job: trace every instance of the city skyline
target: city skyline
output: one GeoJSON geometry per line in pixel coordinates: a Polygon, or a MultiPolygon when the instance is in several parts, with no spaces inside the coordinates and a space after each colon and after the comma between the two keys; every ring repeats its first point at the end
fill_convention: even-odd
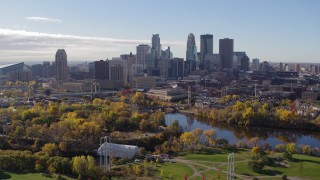
{"type": "Polygon", "coordinates": [[[207,34],[213,34],[213,52],[218,52],[219,39],[227,38],[234,39],[234,51],[245,51],[251,59],[258,58],[262,61],[280,62],[305,62],[316,63],[320,61],[317,53],[320,49],[318,43],[320,39],[320,26],[317,22],[318,10],[320,2],[316,1],[262,1],[257,2],[253,1],[240,2],[234,1],[223,2],[217,1],[203,1],[196,3],[192,1],[174,2],[166,0],[157,3],[143,0],[138,2],[125,0],[117,1],[97,1],[89,2],[67,1],[44,2],[15,0],[2,2],[0,10],[0,62],[39,61],[54,61],[54,55],[57,49],[65,49],[68,53],[68,61],[90,61],[118,57],[123,54],[135,53],[136,46],[143,44],[151,45],[152,34],[159,34],[163,51],[168,46],[170,46],[174,56],[185,59],[187,38],[190,32],[194,34],[198,51],[200,50],[200,35],[207,34]],[[158,11],[154,13],[154,3],[158,6],[158,11]]]}

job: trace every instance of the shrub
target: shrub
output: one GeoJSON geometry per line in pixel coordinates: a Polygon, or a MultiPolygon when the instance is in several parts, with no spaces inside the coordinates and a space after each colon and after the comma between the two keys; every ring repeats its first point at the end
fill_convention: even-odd
{"type": "Polygon", "coordinates": [[[262,170],[264,166],[263,162],[259,160],[252,160],[248,162],[248,165],[250,169],[256,172],[258,172],[262,170]]]}

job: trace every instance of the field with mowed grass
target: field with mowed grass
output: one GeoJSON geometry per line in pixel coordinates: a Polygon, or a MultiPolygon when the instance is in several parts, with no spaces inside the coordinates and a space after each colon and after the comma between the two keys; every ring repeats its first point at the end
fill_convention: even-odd
{"type": "MultiPolygon", "coordinates": [[[[275,164],[271,165],[265,165],[263,169],[259,172],[255,172],[249,169],[248,163],[250,160],[252,155],[250,150],[238,149],[234,151],[234,155],[235,173],[238,179],[251,179],[255,177],[259,179],[281,179],[282,175],[287,175],[289,178],[302,179],[318,180],[320,176],[320,158],[311,156],[298,154],[294,154],[292,159],[287,161],[287,165],[286,167],[275,164]]],[[[208,149],[198,152],[183,152],[174,160],[180,163],[172,163],[169,168],[175,169],[175,166],[181,166],[181,163],[189,167],[191,171],[190,175],[190,179],[226,179],[228,166],[228,156],[232,151],[225,150],[216,148],[208,149]],[[190,166],[192,166],[194,170],[192,170],[190,166]]],[[[170,170],[178,177],[178,176],[182,177],[183,173],[186,174],[186,171],[177,172],[179,171],[170,170]]],[[[270,157],[276,157],[274,156],[282,157],[282,153],[275,153],[267,155],[270,157]]]]}
{"type": "MultiPolygon", "coordinates": [[[[60,175],[55,174],[51,175],[51,174],[40,173],[22,172],[16,172],[0,171],[0,179],[20,180],[47,180],[58,179],[56,178],[60,175]]],[[[68,180],[73,180],[75,179],[68,177],[64,176],[60,176],[68,180]]]]}

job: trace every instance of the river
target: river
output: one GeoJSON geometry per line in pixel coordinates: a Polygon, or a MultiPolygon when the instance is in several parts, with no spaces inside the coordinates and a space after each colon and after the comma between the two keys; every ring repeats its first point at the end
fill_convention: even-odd
{"type": "Polygon", "coordinates": [[[259,137],[259,144],[270,144],[272,147],[278,144],[295,143],[298,145],[309,145],[312,147],[320,147],[320,132],[309,131],[295,130],[290,130],[273,128],[255,127],[246,127],[233,125],[221,124],[210,125],[205,123],[200,122],[192,115],[188,115],[177,113],[172,114],[166,114],[165,117],[167,125],[170,125],[173,121],[177,120],[184,131],[191,131],[197,128],[201,128],[203,130],[214,129],[217,134],[217,138],[224,138],[228,140],[230,144],[236,144],[240,141],[245,141],[255,137],[259,137]]]}

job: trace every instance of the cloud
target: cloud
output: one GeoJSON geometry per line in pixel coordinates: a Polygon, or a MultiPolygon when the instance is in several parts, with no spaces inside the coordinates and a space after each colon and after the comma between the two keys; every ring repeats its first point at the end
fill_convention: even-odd
{"type": "Polygon", "coordinates": [[[61,23],[64,21],[57,19],[42,17],[27,17],[24,19],[35,21],[39,22],[37,21],[55,22],[57,23],[61,23]]]}
{"type": "MultiPolygon", "coordinates": [[[[73,35],[57,34],[27,31],[23,30],[17,30],[0,28],[0,61],[12,60],[14,59],[18,61],[53,60],[56,50],[63,48],[67,51],[69,60],[93,60],[104,59],[108,57],[116,57],[123,53],[129,53],[131,50],[134,54],[137,44],[149,44],[151,40],[134,40],[99,37],[77,36],[73,35]]],[[[166,46],[185,46],[184,42],[175,41],[175,42],[165,41],[161,43],[166,46]]]]}

